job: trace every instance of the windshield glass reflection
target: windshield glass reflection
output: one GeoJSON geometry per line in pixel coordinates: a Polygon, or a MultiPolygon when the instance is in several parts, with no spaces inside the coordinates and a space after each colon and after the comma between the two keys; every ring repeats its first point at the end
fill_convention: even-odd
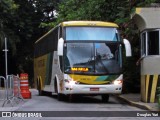
{"type": "Polygon", "coordinates": [[[65,50],[64,58],[64,62],[65,68],[64,68],[66,73],[72,73],[91,74],[115,74],[121,72],[121,55],[119,48],[120,50],[119,44],[115,43],[110,44],[108,43],[66,43],[65,50]]]}

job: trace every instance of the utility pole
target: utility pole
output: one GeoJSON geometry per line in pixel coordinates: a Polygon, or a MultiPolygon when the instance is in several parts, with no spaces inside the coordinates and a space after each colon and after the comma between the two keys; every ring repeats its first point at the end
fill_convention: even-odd
{"type": "MultiPolygon", "coordinates": [[[[10,88],[11,85],[10,85],[10,83],[12,84],[11,81],[9,81],[9,79],[8,79],[8,60],[7,60],[7,52],[8,52],[8,49],[7,49],[7,38],[5,37],[5,49],[3,50],[5,52],[5,72],[6,72],[5,87],[6,88],[6,100],[4,102],[2,106],[2,107],[5,105],[6,102],[8,104],[9,101],[12,104],[12,99],[11,98],[9,98],[9,93],[8,93],[8,89],[10,88]],[[10,82],[10,83],[9,82],[10,82]]],[[[13,106],[13,105],[12,105],[13,106]]]]}
{"type": "Polygon", "coordinates": [[[7,44],[7,38],[5,36],[5,49],[3,50],[5,53],[5,68],[6,78],[7,80],[8,72],[8,64],[7,61],[8,63],[7,56],[7,51],[8,53],[7,44]]]}

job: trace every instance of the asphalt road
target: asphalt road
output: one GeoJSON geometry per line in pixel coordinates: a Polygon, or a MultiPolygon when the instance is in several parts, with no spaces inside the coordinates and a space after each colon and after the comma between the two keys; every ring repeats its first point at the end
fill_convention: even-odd
{"type": "Polygon", "coordinates": [[[50,96],[38,96],[38,94],[37,90],[32,89],[32,99],[26,99],[23,101],[19,101],[19,104],[14,103],[14,100],[13,103],[15,104],[14,107],[10,107],[9,103],[4,106],[6,107],[0,107],[2,112],[6,111],[11,112],[12,110],[12,118],[9,117],[1,118],[0,119],[5,120],[3,119],[10,120],[27,120],[54,120],[84,120],[116,120],[114,119],[123,120],[159,120],[158,116],[157,118],[152,116],[153,113],[148,112],[150,111],[145,111],[141,109],[131,106],[130,106],[122,101],[113,96],[110,96],[109,102],[107,103],[102,102],[100,96],[90,97],[79,97],[75,98],[72,102],[66,101],[59,101],[57,100],[57,96],[54,95],[50,96]],[[151,117],[143,117],[143,116],[151,115],[151,117]],[[31,117],[29,118],[24,118],[26,117],[31,117]],[[34,117],[39,117],[37,118],[34,117]]]}

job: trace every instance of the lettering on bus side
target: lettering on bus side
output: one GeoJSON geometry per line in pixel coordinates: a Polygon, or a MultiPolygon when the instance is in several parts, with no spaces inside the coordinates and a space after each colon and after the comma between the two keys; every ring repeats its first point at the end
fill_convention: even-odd
{"type": "Polygon", "coordinates": [[[38,67],[44,67],[45,65],[45,60],[43,59],[41,60],[39,60],[38,63],[38,67]]]}

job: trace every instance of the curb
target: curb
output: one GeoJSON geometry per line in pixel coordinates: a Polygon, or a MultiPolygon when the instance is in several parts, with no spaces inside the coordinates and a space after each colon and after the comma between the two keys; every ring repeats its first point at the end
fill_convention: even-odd
{"type": "Polygon", "coordinates": [[[155,110],[151,107],[148,105],[146,105],[136,102],[133,101],[121,96],[116,96],[116,97],[125,102],[132,106],[138,107],[138,108],[151,111],[157,111],[155,110]]]}

